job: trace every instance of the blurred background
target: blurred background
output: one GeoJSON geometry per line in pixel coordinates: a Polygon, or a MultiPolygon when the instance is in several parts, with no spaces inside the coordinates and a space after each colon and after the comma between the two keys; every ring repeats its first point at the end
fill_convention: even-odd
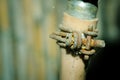
{"type": "Polygon", "coordinates": [[[60,57],[59,48],[56,44],[55,41],[49,38],[49,34],[50,34],[55,31],[60,22],[62,18],[62,13],[65,8],[64,7],[66,1],[64,0],[0,0],[0,80],[58,80],[59,70],[59,61],[60,57]]]}
{"type": "MultiPolygon", "coordinates": [[[[56,44],[55,41],[49,38],[49,34],[50,34],[56,30],[57,30],[57,27],[61,24],[63,13],[66,8],[67,2],[67,0],[0,0],[0,80],[59,80],[60,66],[60,52],[59,48],[56,44]]],[[[86,79],[89,80],[108,80],[103,78],[107,78],[111,77],[116,78],[117,76],[115,71],[118,71],[119,68],[117,68],[119,56],[119,49],[117,49],[120,45],[119,40],[120,42],[120,21],[120,0],[97,0],[88,0],[84,0],[90,2],[95,5],[98,6],[98,13],[97,15],[99,19],[98,26],[98,27],[100,31],[99,38],[104,39],[106,43],[106,47],[103,49],[98,51],[96,55],[93,56],[89,65],[89,69],[88,70],[86,79]]]]}

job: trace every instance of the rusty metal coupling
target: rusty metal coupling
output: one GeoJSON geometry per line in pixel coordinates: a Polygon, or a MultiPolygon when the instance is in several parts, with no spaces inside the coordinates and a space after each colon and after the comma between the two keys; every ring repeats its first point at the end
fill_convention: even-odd
{"type": "Polygon", "coordinates": [[[97,11],[97,7],[89,3],[88,3],[81,1],[76,0],[74,1],[70,0],[69,2],[68,0],[67,11],[66,9],[67,16],[65,13],[64,15],[63,22],[64,22],[63,24],[59,26],[60,31],[55,32],[50,35],[50,37],[56,40],[57,40],[57,44],[60,46],[65,48],[68,49],[68,48],[74,51],[76,51],[75,53],[79,55],[85,55],[84,56],[84,60],[88,60],[90,55],[94,54],[96,52],[95,47],[96,47],[100,48],[105,47],[105,42],[102,40],[97,40],[94,38],[98,36],[98,30],[96,28],[96,20],[95,21],[94,23],[94,19],[96,19],[96,15],[97,11]],[[73,28],[76,27],[78,27],[82,30],[77,30],[73,28]],[[82,29],[83,27],[84,29],[84,30],[82,29]],[[93,21],[92,23],[90,22],[93,21]],[[79,54],[78,53],[79,51],[79,54]]]}
{"type": "Polygon", "coordinates": [[[69,28],[62,25],[59,27],[60,31],[55,32],[50,35],[50,38],[57,40],[57,44],[62,47],[67,48],[68,48],[75,51],[75,50],[80,52],[78,53],[80,54],[84,54],[84,56],[85,54],[84,59],[87,60],[89,59],[89,55],[91,55],[95,53],[95,49],[93,48],[98,47],[100,48],[105,47],[105,42],[102,40],[95,40],[94,37],[97,37],[98,33],[98,30],[94,29],[93,26],[89,26],[88,28],[89,29],[83,32],[81,32],[75,31],[69,28]]]}

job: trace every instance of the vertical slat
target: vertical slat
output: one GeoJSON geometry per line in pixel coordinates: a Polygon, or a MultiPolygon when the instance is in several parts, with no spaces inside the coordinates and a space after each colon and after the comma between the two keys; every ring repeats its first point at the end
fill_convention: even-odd
{"type": "Polygon", "coordinates": [[[14,41],[15,45],[14,49],[15,51],[16,59],[17,63],[16,61],[17,73],[17,79],[20,80],[26,80],[27,75],[25,74],[27,74],[26,71],[27,68],[26,67],[27,53],[26,48],[27,50],[26,41],[27,41],[26,38],[27,40],[26,33],[26,25],[25,27],[23,16],[24,18],[23,13],[22,1],[20,0],[8,0],[9,7],[10,11],[9,9],[10,13],[8,14],[10,14],[11,22],[11,26],[13,27],[14,41]]]}
{"type": "MultiPolygon", "coordinates": [[[[2,45],[0,45],[0,63],[1,63],[0,66],[0,80],[2,79],[2,69],[3,71],[2,66],[3,66],[2,63],[2,50],[1,52],[2,48],[2,45]]],[[[1,40],[1,11],[0,14],[0,44],[2,43],[1,40]]],[[[0,2],[1,4],[1,0],[0,2]]]]}
{"type": "Polygon", "coordinates": [[[36,71],[37,71],[38,68],[36,68],[36,60],[34,59],[36,59],[35,55],[37,52],[35,50],[35,27],[32,15],[33,11],[32,13],[33,9],[33,7],[32,0],[22,0],[23,2],[24,9],[23,7],[24,12],[24,16],[26,28],[27,36],[27,49],[28,55],[27,53],[28,58],[27,62],[26,66],[27,64],[27,72],[28,78],[26,79],[31,80],[37,80],[37,76],[38,78],[37,74],[38,75],[36,71]]]}
{"type": "Polygon", "coordinates": [[[56,51],[57,49],[56,44],[53,43],[51,39],[50,41],[49,34],[51,31],[52,30],[54,30],[56,26],[56,18],[54,10],[55,5],[54,4],[54,0],[50,1],[47,1],[47,2],[44,0],[42,0],[42,8],[43,16],[44,16],[42,20],[43,20],[43,23],[40,25],[42,25],[40,34],[42,38],[41,37],[42,43],[41,45],[43,50],[45,62],[45,68],[46,70],[45,75],[48,76],[44,79],[49,80],[57,80],[57,76],[56,72],[57,73],[55,69],[57,64],[55,63],[57,62],[56,57],[57,51],[56,51]]]}
{"type": "Polygon", "coordinates": [[[8,11],[7,0],[1,0],[0,3],[0,17],[1,25],[0,23],[1,28],[1,32],[0,37],[1,35],[0,39],[1,37],[1,45],[0,43],[1,47],[1,51],[0,51],[2,54],[2,58],[1,56],[2,60],[2,71],[3,75],[2,73],[3,77],[2,80],[13,80],[14,76],[12,75],[14,75],[13,64],[13,58],[12,43],[11,32],[9,24],[8,11]]]}
{"type": "Polygon", "coordinates": [[[39,35],[38,36],[40,40],[40,45],[39,43],[40,47],[39,45],[40,49],[38,50],[40,50],[40,54],[41,58],[40,61],[45,61],[44,62],[44,65],[43,62],[41,62],[41,64],[40,68],[43,69],[45,68],[44,73],[45,71],[45,75],[43,75],[48,77],[45,77],[45,80],[56,80],[57,74],[56,75],[56,71],[55,69],[57,64],[56,63],[56,51],[57,53],[55,45],[57,44],[53,43],[55,44],[52,44],[53,42],[51,43],[52,40],[49,39],[49,34],[51,31],[51,30],[55,29],[56,25],[55,27],[56,20],[55,19],[56,17],[53,11],[54,9],[54,1],[47,1],[47,2],[44,0],[35,0],[33,1],[34,7],[33,14],[34,16],[35,24],[38,30],[37,31],[39,32],[35,35],[39,35]],[[52,47],[50,46],[52,45],[52,47]],[[54,62],[54,66],[53,64],[54,62]]]}
{"type": "Polygon", "coordinates": [[[41,6],[42,8],[41,3],[42,5],[41,0],[33,0],[32,4],[33,2],[32,6],[33,4],[32,11],[32,16],[33,14],[32,18],[34,21],[34,31],[35,29],[34,38],[34,42],[35,50],[34,59],[35,63],[36,73],[37,77],[35,77],[39,80],[45,80],[46,77],[45,72],[46,71],[45,67],[46,65],[45,64],[46,62],[44,56],[45,53],[43,53],[43,48],[42,50],[43,44],[42,46],[42,41],[41,41],[43,37],[42,38],[43,35],[38,34],[43,31],[41,29],[41,24],[40,26],[41,22],[43,22],[42,18],[45,16],[42,15],[42,11],[41,6]]]}

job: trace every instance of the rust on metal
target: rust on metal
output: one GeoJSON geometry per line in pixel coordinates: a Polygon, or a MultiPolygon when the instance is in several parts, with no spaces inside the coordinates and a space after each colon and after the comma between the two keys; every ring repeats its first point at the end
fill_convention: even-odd
{"type": "Polygon", "coordinates": [[[97,9],[95,6],[89,3],[85,3],[81,1],[77,1],[73,2],[72,1],[68,2],[68,7],[67,5],[68,10],[66,12],[69,14],[64,14],[64,18],[63,22],[64,21],[59,27],[60,31],[57,31],[51,34],[50,37],[56,40],[58,45],[67,49],[69,48],[70,49],[80,53],[80,54],[77,55],[84,54],[85,56],[86,61],[88,58],[89,60],[89,55],[91,55],[95,53],[96,52],[95,47],[101,48],[105,47],[105,42],[102,40],[95,39],[98,35],[98,30],[96,26],[98,19],[95,17],[97,9]],[[81,30],[79,30],[72,28],[73,26],[77,28],[77,27],[82,27],[82,26],[84,27],[85,25],[85,30],[84,30],[81,28],[81,30]],[[73,23],[70,23],[73,18],[73,23]],[[75,22],[77,23],[77,25],[74,23],[75,22]],[[80,14],[82,15],[79,15],[80,14]]]}
{"type": "Polygon", "coordinates": [[[65,47],[69,48],[68,47],[72,50],[79,50],[80,54],[83,54],[88,57],[85,57],[85,61],[86,60],[90,58],[87,56],[94,54],[96,52],[94,48],[97,47],[101,48],[104,47],[105,47],[105,42],[102,40],[95,40],[94,37],[96,37],[98,35],[97,31],[94,30],[98,30],[93,27],[94,26],[89,26],[87,31],[86,29],[86,32],[81,33],[83,32],[74,31],[71,29],[67,27],[63,26],[58,28],[61,30],[56,32],[55,32],[50,35],[50,37],[56,40],[57,40],[57,44],[60,46],[65,48],[65,47]],[[84,34],[86,37],[84,38],[80,35],[84,34]]]}

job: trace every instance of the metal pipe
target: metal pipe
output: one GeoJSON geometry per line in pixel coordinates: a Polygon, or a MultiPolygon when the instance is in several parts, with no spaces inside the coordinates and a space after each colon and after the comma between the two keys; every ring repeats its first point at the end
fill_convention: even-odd
{"type": "MultiPolygon", "coordinates": [[[[88,3],[85,3],[81,1],[68,1],[67,11],[64,13],[63,22],[63,26],[69,27],[70,29],[81,32],[88,29],[88,26],[91,24],[96,24],[97,20],[96,18],[95,20],[97,9],[95,6],[88,3]]],[[[62,62],[61,60],[61,80],[85,80],[85,74],[86,76],[85,67],[85,63],[84,63],[82,58],[79,56],[72,55],[70,54],[74,54],[74,53],[63,48],[61,48],[62,57],[61,58],[62,62]]]]}
{"type": "Polygon", "coordinates": [[[96,52],[92,49],[90,48],[94,46],[99,47],[103,47],[105,46],[104,41],[100,40],[93,40],[92,38],[96,36],[97,36],[96,31],[96,26],[98,19],[96,18],[97,8],[97,7],[89,3],[83,2],[84,1],[72,0],[74,1],[70,0],[68,2],[67,9],[64,13],[63,17],[63,21],[61,26],[60,27],[60,31],[62,32],[57,32],[53,33],[50,37],[56,40],[57,40],[58,45],[60,45],[61,53],[62,53],[61,60],[61,75],[60,80],[85,80],[85,74],[86,76],[85,67],[86,66],[84,62],[85,60],[89,60],[89,55],[90,55],[96,52]],[[82,54],[81,56],[81,52],[85,55],[83,56],[82,54]],[[88,30],[87,31],[87,32],[84,31],[88,30]],[[92,29],[91,27],[92,25],[92,29]]]}
{"type": "MultiPolygon", "coordinates": [[[[62,52],[61,56],[62,54],[61,59],[61,79],[59,80],[85,80],[85,74],[86,76],[85,68],[85,64],[81,56],[75,55],[73,54],[78,54],[74,52],[73,52],[61,47],[61,54],[62,52]],[[71,55],[72,53],[73,55],[71,55]]],[[[89,24],[96,24],[97,20],[96,19],[92,20],[82,20],[81,18],[81,20],[73,16],[72,16],[65,12],[64,14],[63,23],[64,21],[63,25],[70,25],[72,26],[67,26],[65,27],[69,27],[74,30],[79,31],[80,31],[80,32],[85,30],[87,29],[89,24]]]]}

